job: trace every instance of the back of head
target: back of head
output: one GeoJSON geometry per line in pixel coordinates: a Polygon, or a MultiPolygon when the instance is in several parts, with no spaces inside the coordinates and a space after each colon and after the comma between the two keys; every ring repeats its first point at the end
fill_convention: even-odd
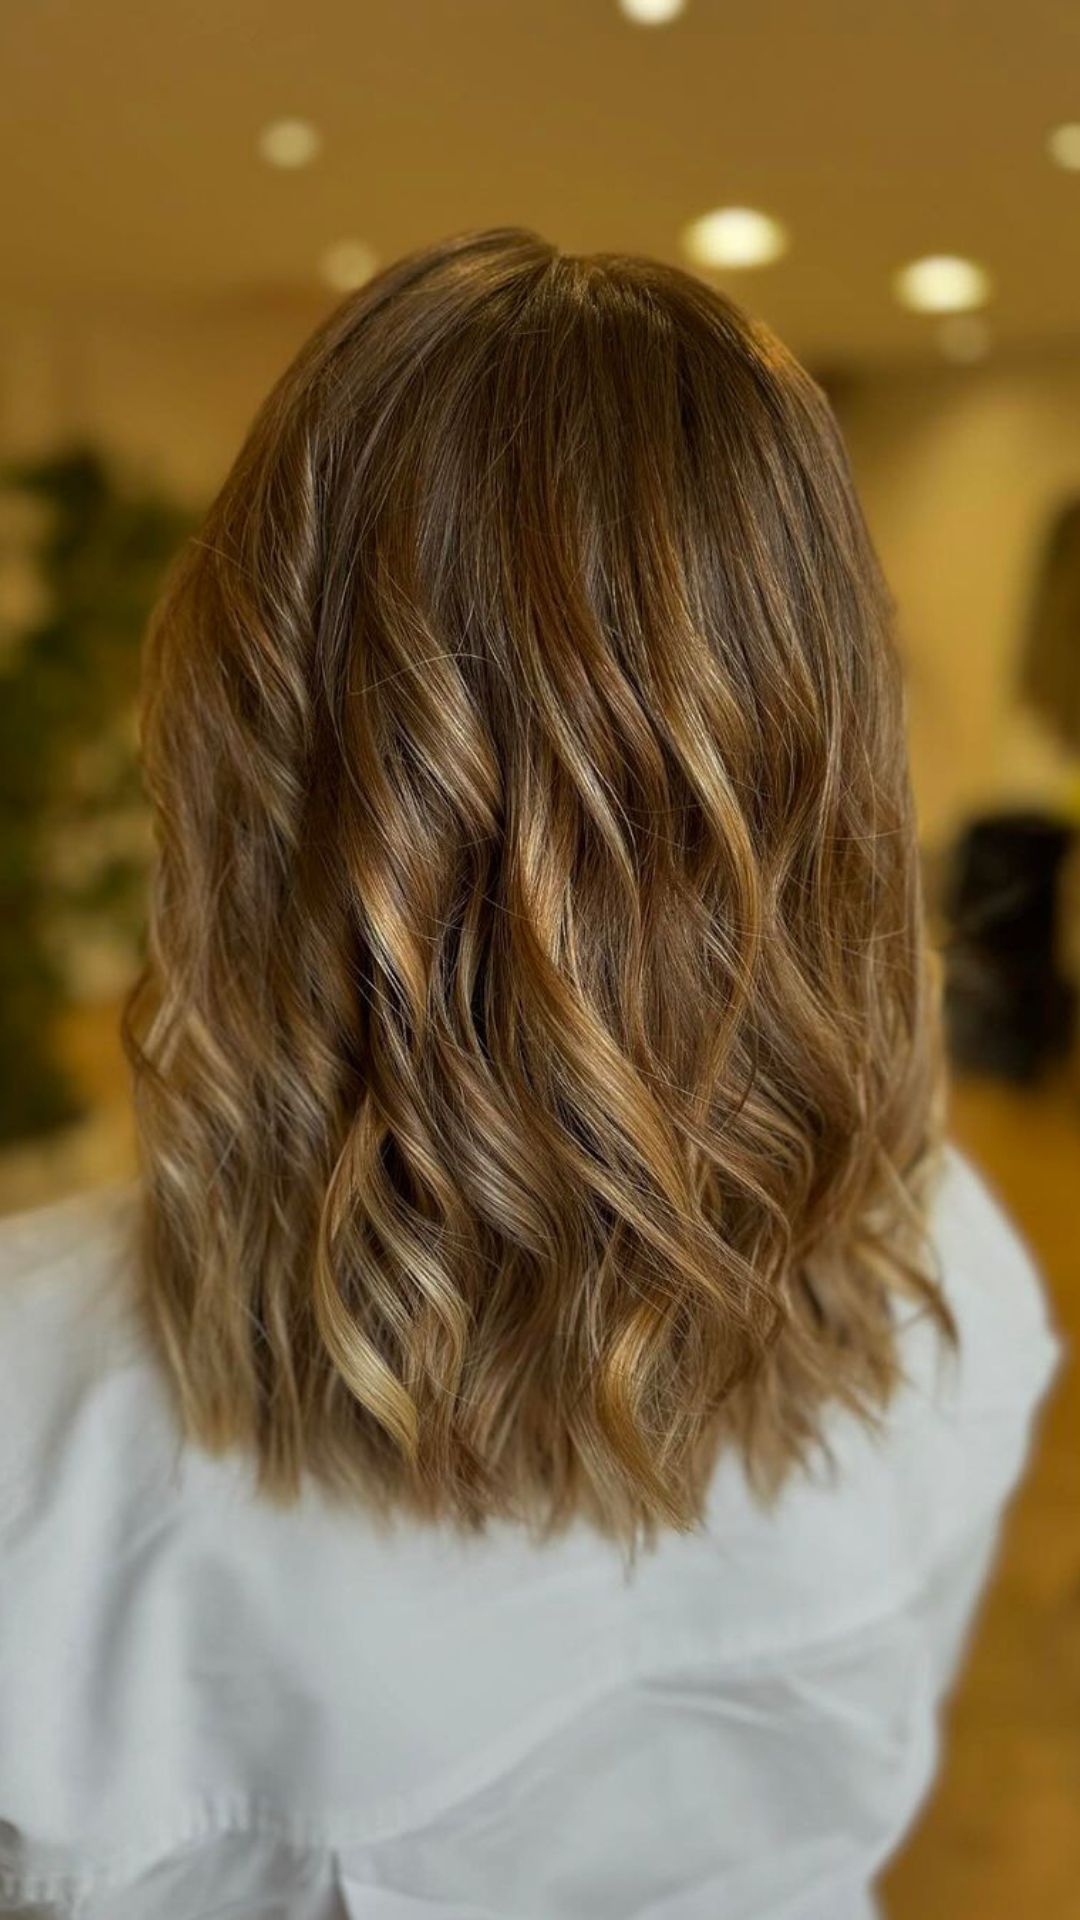
{"type": "Polygon", "coordinates": [[[937,1055],[890,610],[826,400],[779,343],[700,281],[649,259],[567,255],[513,229],[469,235],[405,258],[339,307],[268,399],[200,534],[180,558],[148,635],[141,745],[159,841],[146,964],[124,1011],[142,1166],[144,1301],[193,1440],[252,1452],[266,1493],[288,1500],[308,1474],[379,1509],[476,1526],[497,1515],[552,1529],[579,1513],[626,1542],[698,1521],[718,1448],[736,1444],[760,1487],[775,1486],[818,1437],[830,1401],[872,1414],[894,1384],[893,1301],[905,1289],[946,1315],[920,1257],[922,1205],[936,1138],[937,1055]]]}

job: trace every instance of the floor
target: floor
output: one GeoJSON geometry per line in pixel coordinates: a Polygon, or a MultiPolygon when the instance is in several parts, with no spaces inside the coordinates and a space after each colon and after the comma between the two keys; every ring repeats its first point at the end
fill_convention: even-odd
{"type": "MultiPolygon", "coordinates": [[[[947,1718],[943,1770],[914,1836],[883,1881],[882,1896],[890,1920],[1080,1920],[1080,1373],[1069,1353],[1041,1427],[1033,1466],[1009,1513],[996,1576],[984,1605],[947,1718]]],[[[1040,1260],[1068,1349],[1080,1357],[1080,1074],[1032,1097],[989,1083],[965,1082],[954,1089],[950,1131],[990,1177],[1040,1260]]],[[[113,1013],[106,1010],[98,1021],[76,1018],[67,1037],[68,1056],[94,1104],[87,1124],[47,1155],[32,1151],[5,1156],[0,1166],[0,1213],[128,1170],[132,1129],[113,1013]]]]}
{"type": "Polygon", "coordinates": [[[1032,1097],[991,1084],[966,1083],[954,1089],[951,1132],[996,1186],[1042,1265],[1068,1351],[1042,1423],[1033,1464],[1007,1518],[997,1573],[977,1624],[965,1669],[946,1720],[944,1768],[924,1818],[881,1887],[888,1920],[1077,1920],[1080,1915],[1080,1381],[1076,1365],[1080,1345],[1080,1087],[1074,1080],[1032,1097]]]}

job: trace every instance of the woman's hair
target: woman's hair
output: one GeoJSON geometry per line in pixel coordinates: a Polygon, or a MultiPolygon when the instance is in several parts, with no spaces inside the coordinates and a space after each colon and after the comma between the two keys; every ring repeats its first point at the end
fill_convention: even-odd
{"type": "Polygon", "coordinates": [[[337,308],[277,384],[199,534],[181,556],[148,633],[140,741],[158,848],[145,965],[123,1011],[140,1155],[142,1296],[191,1438],[212,1450],[247,1449],[263,1493],[288,1503],[306,1478],[373,1508],[475,1527],[502,1517],[551,1533],[578,1515],[632,1547],[701,1522],[717,1451],[733,1443],[763,1496],[820,1443],[830,1402],[872,1419],[898,1380],[896,1296],[912,1295],[947,1328],[924,1225],[940,1132],[937,994],[926,950],[892,614],[827,400],[776,339],[699,279],[647,258],[564,255],[530,231],[468,233],[402,259],[337,308]]]}

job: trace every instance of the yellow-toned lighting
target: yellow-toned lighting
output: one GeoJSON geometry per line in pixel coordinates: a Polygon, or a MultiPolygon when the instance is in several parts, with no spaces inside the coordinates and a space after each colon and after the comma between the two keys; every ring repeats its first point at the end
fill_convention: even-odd
{"type": "Polygon", "coordinates": [[[638,24],[647,25],[665,24],[677,17],[685,8],[686,0],[619,0],[620,9],[626,17],[638,24]]]}
{"type": "Polygon", "coordinates": [[[258,139],[258,152],[268,164],[281,169],[294,170],[308,165],[317,157],[322,145],[321,137],[317,129],[308,121],[297,118],[284,118],[268,124],[261,132],[258,139]]]}
{"type": "Polygon", "coordinates": [[[984,306],[990,295],[991,283],[988,272],[977,263],[958,256],[934,255],[911,262],[896,274],[894,288],[898,302],[914,311],[935,314],[963,313],[984,306]]]}
{"type": "Polygon", "coordinates": [[[1080,171],[1080,121],[1063,124],[1053,129],[1047,138],[1047,148],[1050,158],[1061,168],[1071,171],[1080,171]]]}
{"type": "Polygon", "coordinates": [[[991,342],[990,330],[985,320],[975,314],[958,314],[942,320],[937,331],[938,346],[944,358],[958,365],[973,365],[987,356],[991,342]]]}
{"type": "Polygon", "coordinates": [[[342,240],[327,248],[320,260],[320,275],[333,290],[344,293],[354,291],[369,280],[376,269],[377,261],[373,250],[362,241],[342,240]]]}
{"type": "Polygon", "coordinates": [[[787,249],[788,237],[782,225],[768,214],[748,208],[731,207],[714,210],[693,221],[684,231],[683,243],[688,255],[700,265],[723,268],[744,269],[767,265],[779,258],[787,249]]]}

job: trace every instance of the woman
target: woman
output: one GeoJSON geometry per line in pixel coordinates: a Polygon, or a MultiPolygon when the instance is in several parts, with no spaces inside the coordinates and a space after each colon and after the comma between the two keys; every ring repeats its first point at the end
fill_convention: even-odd
{"type": "Polygon", "coordinates": [[[1055,1342],[1029,1256],[973,1170],[940,1137],[940,1070],[889,607],[825,398],[777,342],[701,282],[647,259],[565,256],[526,231],[462,237],[404,259],[335,311],[280,382],[166,593],[149,635],[141,745],[159,842],[146,966],[124,1013],[140,1148],[139,1181],[9,1221],[4,1232],[0,1807],[5,1910],[112,1920],[220,1915],[362,1920],[855,1920],[933,1775],[936,1719],[1055,1358],[1055,1342]]]}

